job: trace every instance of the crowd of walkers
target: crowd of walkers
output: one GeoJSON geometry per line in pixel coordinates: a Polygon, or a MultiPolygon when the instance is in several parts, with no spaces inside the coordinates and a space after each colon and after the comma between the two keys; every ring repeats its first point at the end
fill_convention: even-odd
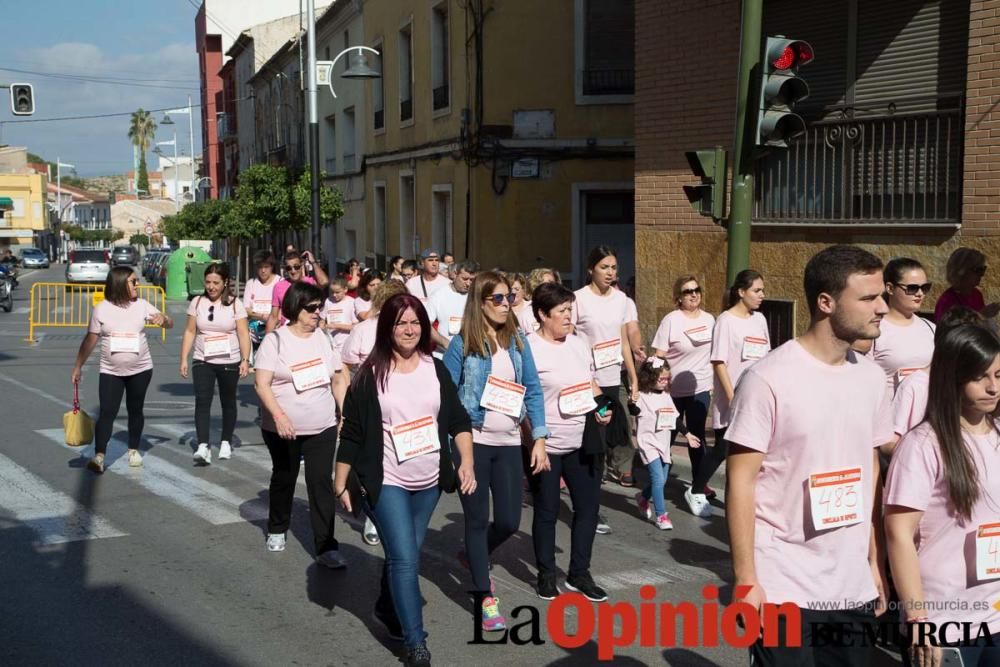
{"type": "MultiPolygon", "coordinates": [[[[749,649],[753,665],[867,665],[871,654],[862,640],[892,602],[901,627],[972,627],[972,640],[954,649],[916,638],[903,654],[909,665],[938,665],[959,657],[968,666],[1000,665],[1000,539],[1000,344],[991,320],[1000,310],[977,289],[987,269],[984,255],[966,247],[952,253],[933,318],[922,312],[933,287],[926,268],[911,258],[883,260],[855,246],[831,246],[808,261],[803,282],[810,323],[805,333],[772,349],[772,331],[763,313],[765,277],[753,269],[737,273],[719,314],[710,313],[699,276],[682,273],[673,283],[671,307],[656,329],[647,356],[634,299],[619,286],[617,252],[599,245],[586,258],[587,284],[572,292],[556,270],[541,267],[525,274],[492,269],[427,248],[416,262],[394,257],[385,273],[350,263],[343,275],[327,275],[310,253],[287,248],[279,261],[266,251],[256,255],[256,275],[236,298],[225,263],[212,263],[205,271],[205,294],[190,301],[181,347],[180,375],[193,381],[197,465],[211,465],[210,412],[216,393],[221,401],[222,429],[217,460],[232,458],[238,381],[253,372],[262,436],[272,459],[266,550],[284,550],[298,471],[303,462],[317,563],[334,569],[347,566],[334,535],[336,507],[365,516],[364,541],[383,548],[385,559],[374,615],[404,645],[406,665],[430,665],[419,582],[422,543],[441,493],[458,493],[464,513],[464,543],[457,553],[477,619],[487,633],[507,627],[491,572],[492,556],[520,528],[523,493],[531,494],[537,595],[550,601],[567,589],[598,603],[609,599],[590,572],[595,535],[612,531],[601,511],[601,483],[636,486],[635,464],[644,467],[645,485],[634,497],[639,516],[660,530],[672,529],[667,500],[674,444],[685,446],[692,466],[681,510],[710,521],[721,502],[709,481],[725,465],[725,508],[736,589],[750,605],[791,603],[801,613],[800,636],[757,642],[749,649]],[[568,569],[560,589],[555,526],[564,489],[572,506],[568,569]],[[822,628],[835,625],[845,642],[815,641],[822,628]]],[[[174,326],[171,318],[137,296],[137,278],[129,268],[112,269],[71,372],[75,383],[94,348],[101,343],[98,419],[90,471],[102,474],[112,427],[124,396],[128,411],[128,466],[141,467],[142,408],[153,370],[144,329],[174,326]]]]}

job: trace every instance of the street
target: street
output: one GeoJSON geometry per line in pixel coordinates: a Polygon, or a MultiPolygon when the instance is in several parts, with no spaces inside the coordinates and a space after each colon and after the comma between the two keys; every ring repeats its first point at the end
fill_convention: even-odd
{"type": "MultiPolygon", "coordinates": [[[[41,329],[37,345],[26,344],[28,298],[33,281],[60,281],[61,266],[24,274],[13,312],[0,318],[0,367],[5,435],[0,448],[0,549],[5,592],[0,605],[0,664],[367,665],[395,665],[394,644],[370,616],[382,563],[382,549],[363,544],[359,521],[342,513],[336,529],[349,568],[331,572],[313,564],[304,484],[300,480],[288,548],[283,554],[264,551],[270,460],[254,421],[257,401],[249,378],[239,388],[240,412],[234,458],[204,467],[193,466],[193,397],[190,383],[178,376],[177,365],[185,302],[170,302],[169,309],[177,324],[164,342],[150,334],[149,342],[156,367],[146,406],[143,468],[130,469],[124,459],[124,405],[108,456],[108,472],[100,478],[83,469],[93,446],[75,450],[63,444],[61,417],[73,401],[69,373],[83,329],[41,329]]],[[[500,665],[588,665],[597,663],[597,633],[578,650],[560,649],[551,639],[543,613],[549,604],[535,597],[530,503],[524,505],[520,532],[497,552],[493,574],[509,627],[529,618],[527,610],[514,617],[512,609],[525,604],[539,609],[541,645],[469,646],[474,632],[466,594],[467,577],[454,557],[463,536],[462,512],[456,495],[442,496],[424,545],[421,584],[428,644],[438,665],[458,665],[482,661],[500,665]]],[[[592,573],[610,593],[610,602],[640,603],[639,586],[655,585],[657,602],[701,601],[705,584],[720,586],[720,600],[728,600],[729,565],[724,518],[719,503],[711,520],[698,519],[680,508],[689,465],[685,453],[677,447],[667,495],[675,530],[661,531],[638,517],[632,497],[636,490],[605,484],[601,501],[614,533],[596,536],[592,573]]],[[[746,665],[745,653],[733,648],[640,647],[638,640],[616,650],[614,665],[746,665]]],[[[84,369],[81,396],[85,411],[97,415],[97,354],[84,369]]],[[[565,496],[558,537],[560,567],[567,567],[569,497],[565,496]]],[[[576,613],[570,609],[567,626],[572,635],[576,613]]]]}

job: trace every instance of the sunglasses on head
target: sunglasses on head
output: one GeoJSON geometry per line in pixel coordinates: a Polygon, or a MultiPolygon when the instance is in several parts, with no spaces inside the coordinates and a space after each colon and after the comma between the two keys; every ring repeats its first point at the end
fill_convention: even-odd
{"type": "Polygon", "coordinates": [[[301,264],[295,265],[287,264],[283,266],[286,271],[294,271],[301,270],[302,266],[301,264]]]}
{"type": "Polygon", "coordinates": [[[321,303],[311,303],[303,306],[303,310],[311,314],[314,314],[321,309],[322,305],[321,303]]]}
{"type": "Polygon", "coordinates": [[[486,297],[486,301],[492,301],[493,305],[499,307],[506,300],[508,304],[512,304],[516,297],[516,295],[512,293],[505,294],[493,294],[486,297]]]}
{"type": "Polygon", "coordinates": [[[932,282],[921,284],[897,284],[896,286],[902,289],[905,293],[907,295],[913,296],[920,292],[924,294],[929,294],[933,286],[932,282]]]}
{"type": "Polygon", "coordinates": [[[699,294],[701,294],[702,290],[699,286],[695,288],[683,289],[682,288],[681,293],[682,296],[689,296],[699,294]]]}

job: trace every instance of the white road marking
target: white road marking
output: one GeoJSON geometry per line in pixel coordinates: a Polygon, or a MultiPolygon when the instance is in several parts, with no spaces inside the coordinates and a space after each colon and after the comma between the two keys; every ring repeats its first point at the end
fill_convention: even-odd
{"type": "Polygon", "coordinates": [[[36,475],[0,453],[0,507],[12,515],[15,520],[31,528],[38,535],[40,544],[50,545],[85,540],[127,536],[125,532],[120,531],[108,521],[84,508],[68,495],[54,488],[36,475]]]}
{"type": "MultiPolygon", "coordinates": [[[[189,471],[167,462],[149,452],[144,456],[142,468],[129,468],[126,455],[127,443],[113,438],[109,443],[106,459],[106,471],[125,477],[146,489],[151,493],[188,510],[214,525],[220,525],[265,519],[268,513],[266,504],[258,498],[245,499],[223,487],[200,478],[189,471]]],[[[92,444],[82,448],[70,447],[64,443],[63,429],[43,429],[36,432],[65,448],[79,453],[86,458],[93,456],[94,450],[92,444]]]]}

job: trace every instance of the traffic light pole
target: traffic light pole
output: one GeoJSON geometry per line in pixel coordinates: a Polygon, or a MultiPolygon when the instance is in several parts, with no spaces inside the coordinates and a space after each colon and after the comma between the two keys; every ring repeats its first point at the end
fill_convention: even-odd
{"type": "Polygon", "coordinates": [[[743,0],[741,26],[739,79],[738,83],[736,129],[733,156],[733,174],[728,232],[727,261],[727,285],[732,285],[737,273],[749,266],[754,187],[753,170],[756,120],[758,112],[759,78],[761,54],[762,10],[763,0],[743,0]]]}

